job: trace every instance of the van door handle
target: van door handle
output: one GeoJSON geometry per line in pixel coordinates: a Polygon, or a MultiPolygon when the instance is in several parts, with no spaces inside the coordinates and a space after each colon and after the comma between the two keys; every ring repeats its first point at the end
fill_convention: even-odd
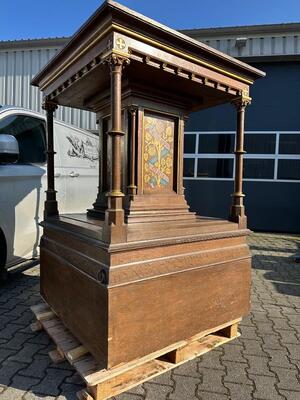
{"type": "Polygon", "coordinates": [[[73,170],[70,174],[69,172],[69,176],[73,178],[76,177],[80,176],[79,175],[79,173],[75,173],[73,170]]]}
{"type": "Polygon", "coordinates": [[[60,177],[61,175],[61,173],[56,173],[55,172],[54,177],[60,177]]]}

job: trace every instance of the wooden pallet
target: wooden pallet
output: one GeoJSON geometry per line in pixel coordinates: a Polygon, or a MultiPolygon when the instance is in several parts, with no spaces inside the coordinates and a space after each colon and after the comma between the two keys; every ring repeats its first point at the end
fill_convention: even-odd
{"type": "Polygon", "coordinates": [[[31,308],[37,320],[31,326],[32,331],[37,331],[43,329],[47,332],[56,345],[56,349],[48,353],[53,362],[59,362],[66,359],[75,369],[83,379],[87,386],[86,388],[77,393],[77,398],[81,400],[103,400],[111,398],[163,373],[170,370],[211,350],[234,339],[239,336],[237,329],[239,323],[241,319],[234,320],[210,330],[202,332],[188,340],[178,342],[161,350],[148,355],[139,359],[113,368],[109,370],[101,369],[97,362],[82,344],[68,331],[60,320],[46,303],[41,303],[31,308]]]}

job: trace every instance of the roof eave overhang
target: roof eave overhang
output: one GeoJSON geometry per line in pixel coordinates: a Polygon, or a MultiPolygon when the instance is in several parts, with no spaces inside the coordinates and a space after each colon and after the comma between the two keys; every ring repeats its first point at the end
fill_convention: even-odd
{"type": "Polygon", "coordinates": [[[72,49],[75,49],[80,42],[89,37],[89,32],[95,32],[95,27],[102,22],[102,27],[99,31],[99,36],[105,30],[121,30],[126,31],[128,35],[137,34],[142,37],[157,41],[161,45],[180,51],[185,48],[187,50],[181,53],[191,57],[198,57],[200,61],[210,59],[212,68],[222,66],[229,71],[236,71],[238,76],[240,74],[242,79],[248,80],[250,84],[256,79],[265,76],[265,73],[236,59],[235,59],[181,33],[156,22],[117,3],[111,0],[107,0],[100,7],[72,37],[68,42],[32,80],[32,85],[40,87],[40,83],[45,80],[46,76],[51,76],[59,63],[69,55],[67,54],[72,54],[72,49]],[[135,26],[134,32],[128,27],[135,26]]]}
{"type": "Polygon", "coordinates": [[[300,30],[300,23],[295,23],[272,24],[258,25],[249,25],[225,27],[201,28],[189,29],[185,29],[181,30],[182,33],[189,36],[194,38],[205,37],[211,37],[219,38],[222,36],[232,36],[249,34],[252,35],[262,35],[283,34],[287,33],[292,34],[299,34],[300,30]]]}

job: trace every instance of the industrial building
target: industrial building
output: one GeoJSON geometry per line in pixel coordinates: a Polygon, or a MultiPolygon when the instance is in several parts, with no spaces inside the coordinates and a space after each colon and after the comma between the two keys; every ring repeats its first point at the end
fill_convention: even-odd
{"type": "MultiPolygon", "coordinates": [[[[244,171],[245,181],[244,188],[246,209],[250,228],[256,230],[286,232],[300,232],[300,209],[299,205],[300,189],[300,116],[299,109],[300,87],[300,23],[185,30],[184,33],[215,48],[267,72],[266,78],[260,80],[254,85],[250,94],[253,99],[253,104],[247,107],[246,114],[245,156],[244,171]]],[[[234,162],[233,154],[235,134],[233,107],[225,105],[192,114],[186,125],[185,144],[185,163],[184,167],[186,194],[192,209],[203,215],[227,217],[230,206],[230,194],[233,188],[234,162]]],[[[30,80],[66,42],[68,38],[56,38],[0,42],[0,104],[12,104],[41,112],[41,96],[37,89],[30,86],[30,80]]],[[[59,107],[56,117],[89,130],[96,130],[96,116],[88,112],[59,107]]]]}
{"type": "MultiPolygon", "coordinates": [[[[37,73],[55,54],[68,40],[68,38],[56,38],[52,39],[36,39],[30,40],[0,41],[0,104],[5,105],[12,105],[27,108],[39,112],[43,112],[42,107],[42,98],[41,94],[37,88],[30,85],[31,80],[37,73]]],[[[96,119],[94,114],[84,111],[63,107],[59,107],[56,113],[56,118],[75,125],[85,129],[96,130],[96,119]]]]}
{"type": "MultiPolygon", "coordinates": [[[[244,182],[245,206],[250,229],[283,232],[300,232],[300,115],[299,111],[300,85],[300,23],[189,30],[184,33],[266,72],[266,77],[257,81],[251,89],[250,95],[254,103],[246,108],[245,141],[244,182]]],[[[230,205],[230,195],[233,186],[234,160],[233,150],[234,146],[234,108],[229,105],[217,107],[193,114],[186,126],[185,171],[185,185],[188,198],[193,209],[205,215],[227,216],[230,205]],[[228,193],[228,204],[224,200],[224,193],[228,193]]]]}

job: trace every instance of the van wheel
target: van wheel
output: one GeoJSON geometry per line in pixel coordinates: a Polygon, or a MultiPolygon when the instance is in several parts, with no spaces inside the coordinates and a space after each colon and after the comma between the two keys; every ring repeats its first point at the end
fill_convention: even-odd
{"type": "Polygon", "coordinates": [[[7,254],[7,250],[6,241],[3,233],[1,229],[0,230],[0,282],[1,280],[3,281],[7,279],[8,275],[8,273],[5,267],[6,263],[7,254]]]}

